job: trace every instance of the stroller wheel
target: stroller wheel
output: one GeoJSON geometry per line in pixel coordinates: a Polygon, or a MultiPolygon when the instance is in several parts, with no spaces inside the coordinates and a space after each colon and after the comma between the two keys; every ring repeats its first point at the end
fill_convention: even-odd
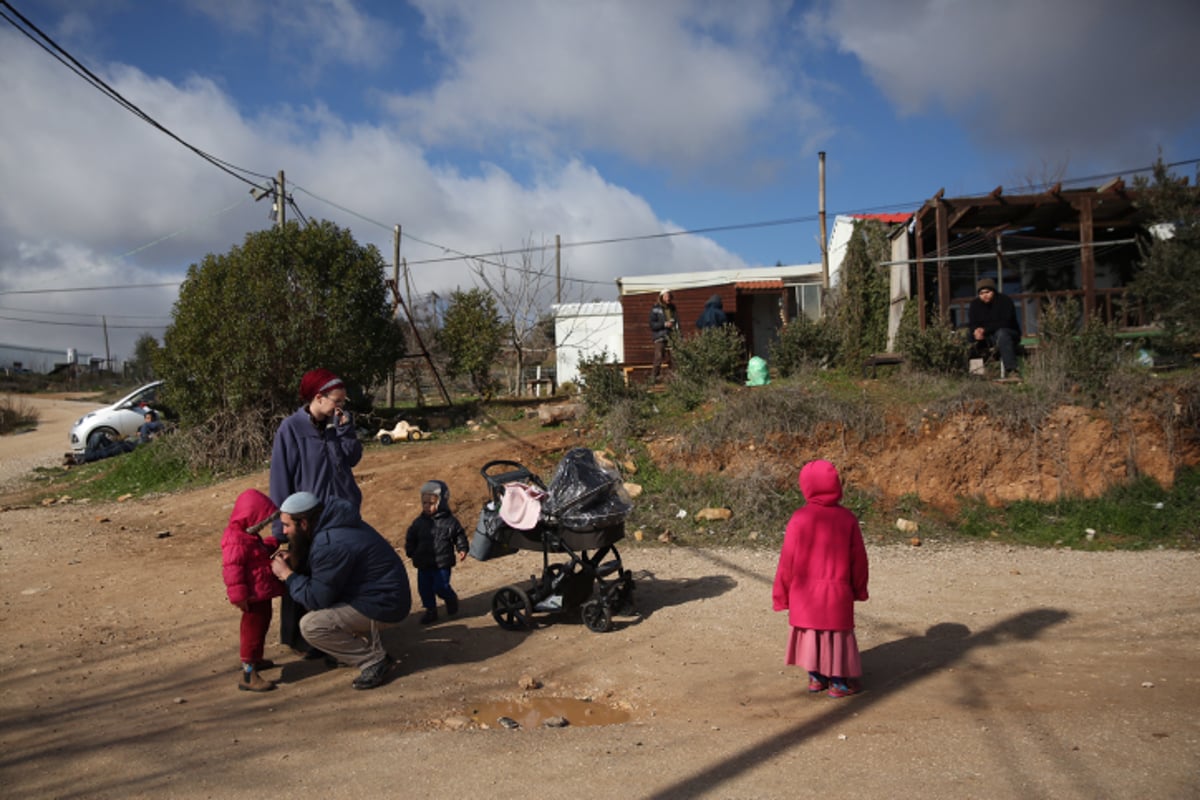
{"type": "Polygon", "coordinates": [[[492,600],[492,614],[497,623],[506,630],[521,630],[530,628],[533,608],[529,596],[521,589],[514,586],[507,586],[497,591],[492,600]]]}
{"type": "Polygon", "coordinates": [[[610,629],[612,621],[611,612],[606,604],[598,600],[591,600],[583,604],[581,611],[582,619],[586,627],[592,632],[603,633],[610,629]]]}

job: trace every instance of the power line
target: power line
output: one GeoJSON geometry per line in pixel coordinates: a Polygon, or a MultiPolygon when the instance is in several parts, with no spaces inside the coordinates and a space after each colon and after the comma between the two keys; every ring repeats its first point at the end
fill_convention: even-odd
{"type": "Polygon", "coordinates": [[[169,325],[106,325],[101,322],[88,323],[29,319],[0,315],[0,320],[65,327],[77,327],[96,328],[105,327],[109,329],[156,330],[165,330],[169,325]]]}
{"type": "Polygon", "coordinates": [[[261,178],[270,177],[235,165],[202,150],[186,141],[164,126],[122,95],[91,71],[17,10],[6,0],[0,0],[1,4],[20,20],[24,27],[2,12],[0,14],[8,23],[81,78],[121,106],[197,155],[228,174],[252,186],[258,185],[239,172],[261,178]],[[45,41],[40,41],[30,31],[45,41]]]}
{"type": "Polygon", "coordinates": [[[100,314],[93,312],[75,312],[57,311],[0,306],[0,311],[5,311],[21,313],[30,313],[57,316],[93,318],[97,316],[104,316],[110,319],[141,320],[154,320],[165,321],[170,319],[161,315],[125,315],[108,313],[100,314]]]}
{"type": "Polygon", "coordinates": [[[40,289],[10,290],[0,290],[0,295],[50,294],[57,293],[65,293],[120,290],[174,287],[181,285],[181,281],[171,282],[110,286],[40,289]]]}

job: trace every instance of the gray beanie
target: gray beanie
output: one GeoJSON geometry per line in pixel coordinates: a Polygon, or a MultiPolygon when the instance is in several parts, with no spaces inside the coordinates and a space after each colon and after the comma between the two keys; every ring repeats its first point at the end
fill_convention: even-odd
{"type": "Polygon", "coordinates": [[[435,480],[430,480],[423,484],[420,489],[420,494],[424,495],[429,494],[441,497],[443,484],[439,481],[435,480]]]}

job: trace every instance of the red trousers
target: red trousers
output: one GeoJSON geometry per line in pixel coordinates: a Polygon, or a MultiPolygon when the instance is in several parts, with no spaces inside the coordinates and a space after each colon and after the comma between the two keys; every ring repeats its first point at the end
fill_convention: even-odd
{"type": "Polygon", "coordinates": [[[269,600],[248,603],[248,609],[242,613],[240,629],[240,655],[242,663],[256,663],[263,658],[264,646],[272,615],[272,604],[269,600]]]}

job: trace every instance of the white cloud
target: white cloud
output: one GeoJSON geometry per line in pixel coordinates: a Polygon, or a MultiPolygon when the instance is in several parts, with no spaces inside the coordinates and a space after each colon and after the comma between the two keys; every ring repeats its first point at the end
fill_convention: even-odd
{"type": "Polygon", "coordinates": [[[771,2],[712,3],[677,0],[647,3],[628,0],[599,3],[539,2],[476,3],[471,0],[423,0],[419,4],[445,64],[442,81],[426,92],[393,95],[386,103],[406,129],[431,146],[452,142],[486,149],[492,137],[529,139],[528,147],[568,153],[595,151],[614,153],[642,163],[690,168],[743,155],[753,138],[766,126],[784,128],[817,115],[808,100],[795,94],[772,54],[787,8],[771,2]]]}
{"type": "Polygon", "coordinates": [[[826,32],[843,51],[854,54],[891,102],[905,115],[940,107],[965,123],[979,142],[995,149],[1055,160],[1064,156],[1101,154],[1111,162],[1141,165],[1154,159],[1159,144],[1166,145],[1200,121],[1200,85],[1192,78],[1200,72],[1200,50],[1194,44],[1200,25],[1200,4],[1183,2],[1126,3],[1121,0],[1012,0],[994,3],[947,0],[833,0],[823,21],[826,32]]]}
{"type": "MultiPolygon", "coordinates": [[[[269,225],[267,204],[250,201],[249,189],[117,106],[16,33],[0,29],[0,141],[0,169],[6,188],[0,195],[0,290],[141,284],[182,279],[188,265],[240,243],[247,232],[269,225]]],[[[390,262],[390,226],[398,222],[412,235],[454,250],[474,253],[549,241],[560,233],[564,243],[636,235],[669,229],[644,199],[606,180],[595,168],[580,160],[550,161],[538,167],[533,180],[518,180],[502,167],[485,162],[471,171],[430,161],[424,150],[389,127],[345,123],[320,104],[305,108],[274,108],[248,119],[215,82],[199,76],[179,85],[118,64],[94,70],[158,121],[198,147],[232,163],[273,175],[275,166],[287,170],[288,181],[360,214],[348,214],[297,190],[293,193],[305,215],[330,219],[351,229],[359,242],[376,244],[390,262]]],[[[62,325],[34,326],[0,319],[0,343],[36,339],[48,346],[105,352],[101,329],[68,326],[76,313],[109,318],[109,347],[118,358],[129,355],[144,318],[169,316],[173,290],[0,296],[0,306],[54,311],[62,325]]],[[[708,240],[680,237],[614,246],[564,250],[566,274],[596,282],[576,286],[567,297],[612,297],[617,275],[723,266],[740,261],[708,240]]],[[[413,266],[417,292],[444,291],[473,280],[463,261],[413,266]]],[[[444,254],[408,239],[403,254],[413,262],[444,254]]]]}

